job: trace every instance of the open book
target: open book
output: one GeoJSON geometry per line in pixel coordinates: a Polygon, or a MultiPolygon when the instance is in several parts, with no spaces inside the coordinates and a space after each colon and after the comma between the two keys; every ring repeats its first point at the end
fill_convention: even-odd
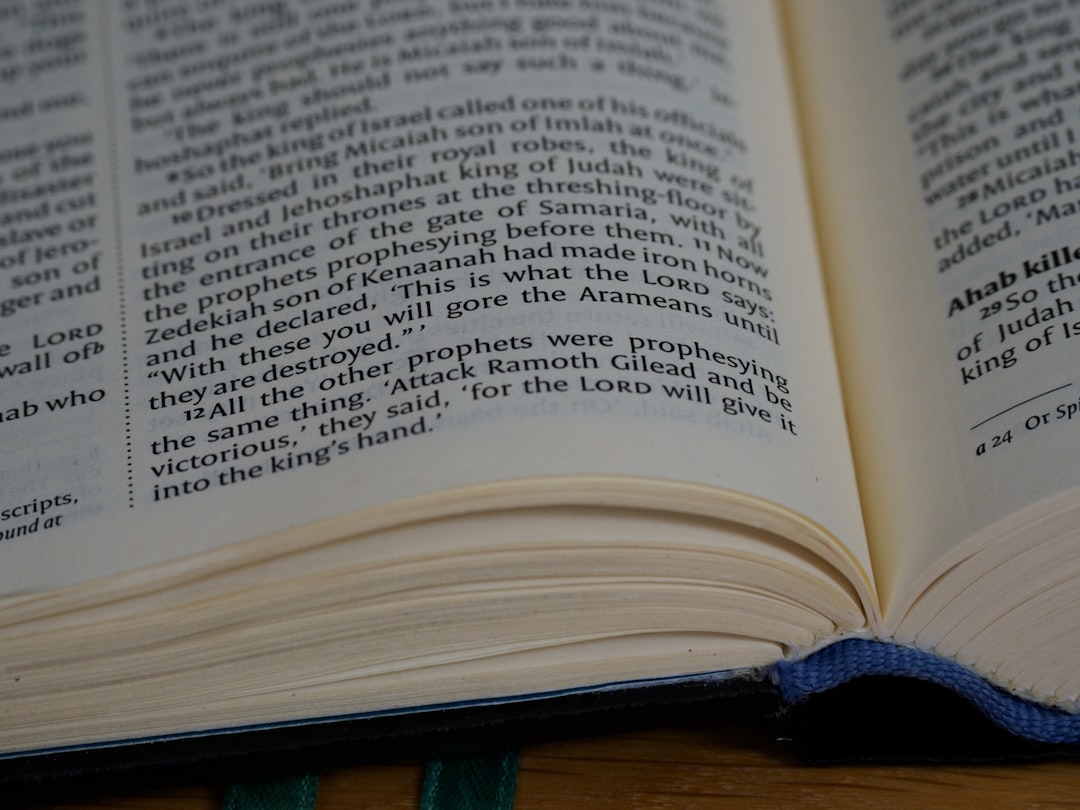
{"type": "Polygon", "coordinates": [[[691,678],[778,677],[853,642],[934,662],[1070,724],[1080,694],[1078,487],[1080,283],[1077,33],[1070,5],[897,2],[528,1],[313,2],[5,4],[0,19],[0,755],[25,759],[37,753],[691,678]]]}

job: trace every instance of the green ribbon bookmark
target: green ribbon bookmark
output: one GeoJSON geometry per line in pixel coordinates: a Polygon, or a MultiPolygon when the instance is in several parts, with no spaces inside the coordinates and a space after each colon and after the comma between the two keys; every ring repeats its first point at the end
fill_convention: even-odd
{"type": "Polygon", "coordinates": [[[226,792],[223,810],[311,810],[315,808],[319,779],[316,774],[230,785],[226,792]]]}
{"type": "Polygon", "coordinates": [[[518,765],[518,751],[506,751],[484,756],[436,759],[428,762],[426,766],[420,806],[422,810],[510,810],[513,804],[518,765]]]}

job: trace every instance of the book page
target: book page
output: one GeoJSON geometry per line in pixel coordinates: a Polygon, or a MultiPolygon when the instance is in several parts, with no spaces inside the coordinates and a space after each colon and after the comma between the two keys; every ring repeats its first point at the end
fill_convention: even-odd
{"type": "Polygon", "coordinates": [[[869,570],[777,29],[771,8],[755,4],[580,2],[370,2],[73,4],[63,16],[18,3],[5,6],[1,43],[0,206],[0,432],[0,593],[46,588],[154,563],[365,507],[465,486],[545,476],[643,476],[715,487],[777,504],[817,526],[862,578],[869,570]]]}
{"type": "Polygon", "coordinates": [[[854,439],[877,574],[886,604],[973,534],[1011,514],[1075,486],[1080,479],[1076,440],[1080,403],[1075,358],[1080,296],[1080,251],[1075,237],[1080,150],[1077,144],[1076,20],[1068,2],[1005,4],[957,3],[944,7],[918,0],[901,3],[822,2],[790,4],[792,37],[797,47],[829,268],[830,290],[854,421],[854,439]]]}

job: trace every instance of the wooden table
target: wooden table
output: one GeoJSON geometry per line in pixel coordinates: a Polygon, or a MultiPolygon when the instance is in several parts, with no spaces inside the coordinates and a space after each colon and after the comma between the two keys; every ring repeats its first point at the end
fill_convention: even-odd
{"type": "MultiPolygon", "coordinates": [[[[514,810],[549,808],[645,808],[649,810],[709,808],[894,808],[1071,808],[1080,806],[1080,762],[1066,761],[1003,766],[880,766],[807,767],[789,749],[766,738],[760,727],[751,724],[719,727],[669,728],[531,745],[522,750],[514,810]]],[[[423,767],[414,761],[333,770],[322,775],[316,810],[355,810],[359,808],[417,808],[423,767]]],[[[224,792],[217,787],[181,786],[141,794],[100,796],[75,803],[35,805],[56,810],[219,810],[224,792]]]]}

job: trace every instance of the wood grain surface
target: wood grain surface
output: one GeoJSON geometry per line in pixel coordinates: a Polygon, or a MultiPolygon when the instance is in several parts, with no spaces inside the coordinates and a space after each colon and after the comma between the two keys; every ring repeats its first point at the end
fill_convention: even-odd
{"type": "MultiPolygon", "coordinates": [[[[714,808],[990,808],[1080,808],[1080,761],[983,766],[868,766],[810,767],[801,763],[789,749],[766,738],[758,726],[727,726],[722,727],[668,728],[531,745],[522,750],[514,810],[553,810],[557,808],[640,808],[647,810],[714,808]]],[[[316,810],[355,810],[359,808],[417,808],[423,771],[416,761],[338,769],[322,774],[316,810]]],[[[179,786],[126,796],[119,788],[115,794],[94,796],[72,803],[21,805],[13,810],[33,807],[57,810],[219,810],[224,789],[210,786],[179,786]]]]}

